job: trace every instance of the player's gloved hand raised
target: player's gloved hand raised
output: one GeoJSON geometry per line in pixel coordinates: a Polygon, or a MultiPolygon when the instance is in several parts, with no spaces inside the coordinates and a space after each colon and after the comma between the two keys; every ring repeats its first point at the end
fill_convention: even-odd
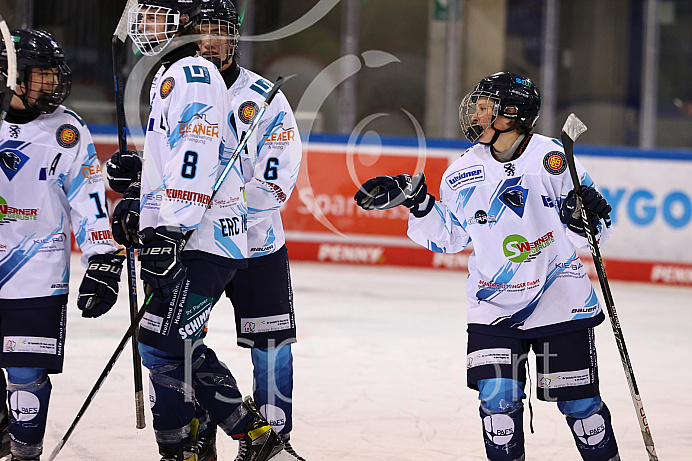
{"type": "MultiPolygon", "coordinates": [[[[603,196],[593,187],[588,187],[582,184],[580,189],[583,205],[586,209],[591,228],[595,229],[600,219],[610,222],[610,218],[609,214],[612,209],[603,196]]],[[[560,219],[566,225],[568,229],[582,236],[586,235],[582,218],[577,207],[577,195],[572,189],[562,203],[560,210],[560,219]]]]}
{"type": "Polygon", "coordinates": [[[116,254],[98,254],[90,257],[87,269],[79,289],[79,293],[77,305],[82,312],[83,317],[93,318],[101,316],[109,310],[117,300],[118,286],[121,277],[122,267],[125,256],[116,254]]]}
{"type": "Polygon", "coordinates": [[[124,192],[121,200],[116,207],[113,213],[112,224],[112,230],[114,241],[127,247],[138,247],[139,243],[140,192],[141,184],[138,177],[124,192]]]}
{"type": "Polygon", "coordinates": [[[433,208],[435,200],[431,195],[429,200],[425,180],[425,174],[421,172],[414,176],[403,174],[396,176],[379,176],[366,181],[355,194],[354,199],[360,207],[366,210],[378,209],[382,210],[392,208],[401,205],[408,207],[416,217],[423,217],[433,208]],[[419,205],[425,203],[422,210],[419,205]]]}
{"type": "Polygon", "coordinates": [[[145,228],[140,235],[142,244],[139,250],[139,260],[141,264],[141,278],[153,291],[156,296],[167,298],[172,295],[173,288],[186,277],[186,269],[182,263],[181,256],[183,234],[179,229],[162,226],[155,229],[151,227],[145,228]]]}
{"type": "Polygon", "coordinates": [[[142,169],[142,162],[141,155],[136,151],[129,151],[124,152],[116,151],[106,165],[107,176],[110,187],[116,192],[123,193],[129,186],[131,182],[137,180],[142,169]]]}

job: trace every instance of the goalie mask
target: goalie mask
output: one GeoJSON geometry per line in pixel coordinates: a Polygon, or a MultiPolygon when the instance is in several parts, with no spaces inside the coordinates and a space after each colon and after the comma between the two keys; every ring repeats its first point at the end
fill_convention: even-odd
{"type": "Polygon", "coordinates": [[[159,54],[179,33],[196,24],[194,19],[199,13],[201,8],[202,0],[143,0],[129,9],[128,14],[128,34],[143,55],[150,56],[159,54]]]}
{"type": "MultiPolygon", "coordinates": [[[[71,71],[66,62],[65,55],[60,45],[47,32],[36,30],[13,30],[12,34],[17,58],[17,88],[14,92],[22,101],[27,109],[43,114],[52,113],[69,96],[71,89],[71,71]]],[[[5,51],[0,56],[0,71],[5,79],[7,79],[8,60],[5,51]]]]}
{"type": "Polygon", "coordinates": [[[537,121],[541,103],[540,93],[537,86],[530,79],[514,73],[501,72],[486,77],[477,84],[473,91],[464,97],[459,108],[459,118],[461,127],[467,139],[472,142],[476,142],[487,130],[492,128],[495,132],[491,141],[486,144],[492,145],[502,133],[511,131],[521,127],[527,132],[531,130],[537,121]],[[499,115],[514,121],[510,127],[501,131],[492,126],[499,115]]]}
{"type": "Polygon", "coordinates": [[[201,12],[195,19],[199,26],[199,33],[203,36],[200,45],[201,55],[220,69],[227,65],[234,58],[240,35],[239,31],[240,21],[236,10],[232,2],[228,0],[203,0],[201,12]]]}

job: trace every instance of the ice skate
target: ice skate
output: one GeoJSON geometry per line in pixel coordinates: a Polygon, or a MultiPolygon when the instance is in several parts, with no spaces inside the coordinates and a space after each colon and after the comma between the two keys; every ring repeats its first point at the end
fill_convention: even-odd
{"type": "Polygon", "coordinates": [[[216,438],[216,427],[214,427],[213,431],[203,437],[198,438],[199,420],[195,417],[190,425],[192,433],[194,446],[198,461],[217,461],[216,438]]]}
{"type": "Polygon", "coordinates": [[[190,444],[180,447],[170,447],[159,445],[159,452],[162,456],[160,461],[198,461],[198,458],[195,452],[195,444],[190,444]]]}
{"type": "Polygon", "coordinates": [[[305,459],[296,453],[292,446],[290,442],[290,434],[281,434],[280,437],[284,444],[284,452],[291,457],[284,456],[285,459],[294,459],[300,461],[306,461],[305,459]]]}
{"type": "Polygon", "coordinates": [[[245,425],[241,433],[231,436],[240,442],[238,455],[234,461],[265,461],[271,459],[283,450],[283,443],[280,437],[262,415],[255,404],[251,397],[246,397],[243,403],[252,415],[254,419],[245,425]]]}

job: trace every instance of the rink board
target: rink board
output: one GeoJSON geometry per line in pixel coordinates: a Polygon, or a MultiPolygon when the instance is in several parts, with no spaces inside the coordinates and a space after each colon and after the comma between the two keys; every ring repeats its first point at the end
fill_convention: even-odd
{"type": "MultiPolygon", "coordinates": [[[[468,147],[468,142],[379,138],[356,145],[346,136],[312,136],[304,145],[303,161],[296,188],[282,211],[291,260],[367,265],[409,266],[465,271],[470,251],[453,255],[435,254],[415,244],[406,237],[408,210],[402,207],[384,211],[365,212],[356,206],[353,196],[362,182],[373,176],[425,171],[429,192],[439,197],[439,184],[448,165],[468,147]]],[[[628,148],[608,148],[576,145],[575,153],[611,204],[614,236],[602,249],[607,274],[610,279],[688,286],[692,286],[692,180],[692,151],[644,151],[628,148]]],[[[115,135],[95,135],[96,150],[104,162],[117,147],[115,135]]],[[[590,253],[582,253],[582,260],[593,278],[595,273],[590,253]]],[[[108,196],[112,209],[119,196],[109,190],[108,196]]]]}

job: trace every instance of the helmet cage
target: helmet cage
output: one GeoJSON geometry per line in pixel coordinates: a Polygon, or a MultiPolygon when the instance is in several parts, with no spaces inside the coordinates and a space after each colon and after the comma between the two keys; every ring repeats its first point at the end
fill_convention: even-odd
{"type": "Polygon", "coordinates": [[[62,104],[69,95],[71,91],[71,71],[65,62],[54,66],[27,66],[20,72],[17,85],[21,85],[23,92],[19,97],[27,108],[39,113],[44,114],[53,113],[61,103],[62,104]]]}
{"type": "Polygon", "coordinates": [[[516,113],[509,116],[504,114],[504,110],[501,114],[501,99],[491,92],[474,90],[463,98],[459,108],[459,120],[462,131],[468,140],[475,143],[494,123],[500,114],[509,118],[516,117],[516,113]],[[487,104],[492,102],[492,107],[489,111],[487,106],[483,108],[482,104],[487,104]]]}
{"type": "MultiPolygon", "coordinates": [[[[54,41],[50,35],[44,31],[27,29],[28,30],[13,30],[12,34],[17,56],[17,86],[14,93],[23,103],[27,109],[43,114],[52,113],[64,102],[71,92],[71,70],[66,62],[64,52],[58,43],[54,41]]],[[[2,80],[7,81],[8,64],[6,52],[0,54],[0,73],[2,80]]]]}
{"type": "Polygon", "coordinates": [[[202,42],[200,45],[201,50],[200,55],[215,65],[218,69],[222,68],[232,60],[235,56],[240,36],[237,23],[236,22],[223,19],[209,19],[205,18],[200,21],[198,29],[200,32],[202,42]]]}
{"type": "Polygon", "coordinates": [[[158,54],[169,45],[180,29],[180,13],[176,10],[167,7],[159,6],[152,6],[140,3],[131,7],[128,13],[128,34],[142,54],[146,56],[153,56],[158,54]]]}

